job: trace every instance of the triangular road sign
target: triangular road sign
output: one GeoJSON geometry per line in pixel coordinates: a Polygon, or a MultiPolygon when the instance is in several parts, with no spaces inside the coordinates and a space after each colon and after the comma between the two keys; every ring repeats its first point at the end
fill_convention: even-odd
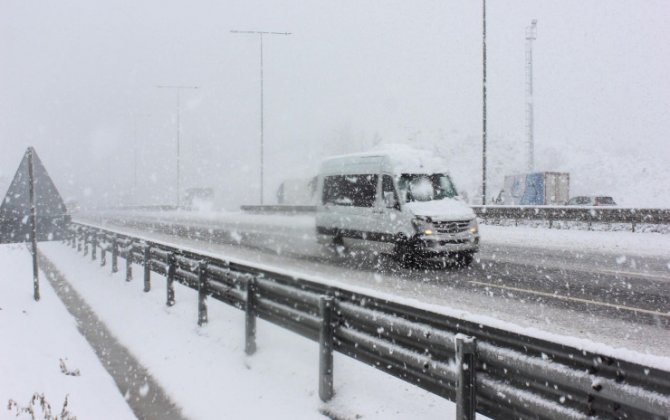
{"type": "Polygon", "coordinates": [[[59,240],[65,237],[64,227],[69,221],[65,204],[34,149],[28,148],[10,185],[6,195],[0,206],[0,243],[30,242],[31,225],[30,216],[31,208],[30,201],[29,156],[32,152],[37,228],[37,241],[59,240]]]}

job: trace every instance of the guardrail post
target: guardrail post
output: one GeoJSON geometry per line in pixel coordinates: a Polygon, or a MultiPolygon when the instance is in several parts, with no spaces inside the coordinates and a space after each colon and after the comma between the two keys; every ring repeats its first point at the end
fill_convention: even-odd
{"type": "Polygon", "coordinates": [[[115,234],[112,239],[112,263],[111,265],[112,273],[114,273],[118,272],[118,240],[115,234]]]}
{"type": "Polygon", "coordinates": [[[257,348],[256,345],[256,313],[257,283],[254,277],[248,279],[247,283],[245,313],[245,352],[247,355],[251,355],[255,353],[257,348]]]}
{"type": "Polygon", "coordinates": [[[167,279],[167,295],[166,306],[173,306],[175,303],[174,280],[176,271],[176,259],[175,254],[171,252],[168,255],[167,259],[168,267],[166,279],[167,279]]]}
{"type": "Polygon", "coordinates": [[[126,281],[129,282],[132,280],[132,274],[133,252],[133,247],[132,241],[128,246],[126,252],[126,281]]]}
{"type": "Polygon", "coordinates": [[[84,234],[84,239],[83,252],[83,256],[87,256],[88,254],[89,239],[89,235],[88,232],[84,234]]]}
{"type": "Polygon", "coordinates": [[[94,260],[96,259],[97,247],[97,232],[95,232],[92,234],[92,238],[91,243],[92,241],[91,250],[91,260],[95,261],[94,260]]]}
{"type": "Polygon", "coordinates": [[[71,237],[71,246],[73,249],[76,248],[77,236],[77,232],[78,234],[77,228],[73,229],[71,237]]]}
{"type": "Polygon", "coordinates": [[[207,288],[207,263],[203,261],[199,263],[198,270],[198,325],[201,326],[208,322],[206,301],[205,303],[207,288]]]}
{"type": "Polygon", "coordinates": [[[456,418],[459,420],[474,420],[476,411],[476,365],[477,361],[476,352],[476,341],[474,337],[469,337],[458,334],[455,341],[456,365],[458,370],[457,377],[456,403],[457,409],[456,418]]]}
{"type": "Polygon", "coordinates": [[[100,248],[100,267],[105,266],[106,262],[106,248],[104,244],[100,248]]]}
{"type": "Polygon", "coordinates": [[[77,237],[77,252],[81,252],[82,250],[82,238],[77,237]]]}
{"type": "Polygon", "coordinates": [[[319,307],[320,315],[322,320],[319,337],[319,397],[324,402],[329,401],[334,396],[333,387],[333,346],[334,330],[332,317],[332,313],[334,305],[334,299],[329,296],[321,296],[319,300],[319,307]]]}
{"type": "Polygon", "coordinates": [[[143,291],[148,293],[151,289],[150,278],[151,273],[150,268],[151,268],[150,263],[150,246],[146,245],[144,249],[144,262],[143,260],[144,268],[144,287],[143,291]]]}

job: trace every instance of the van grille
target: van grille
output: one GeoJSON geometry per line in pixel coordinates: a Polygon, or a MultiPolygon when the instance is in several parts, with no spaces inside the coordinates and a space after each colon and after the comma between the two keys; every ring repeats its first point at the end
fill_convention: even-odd
{"type": "Polygon", "coordinates": [[[437,222],[433,222],[433,224],[438,233],[442,233],[453,234],[463,232],[468,230],[469,224],[469,220],[463,221],[455,221],[437,222]]]}

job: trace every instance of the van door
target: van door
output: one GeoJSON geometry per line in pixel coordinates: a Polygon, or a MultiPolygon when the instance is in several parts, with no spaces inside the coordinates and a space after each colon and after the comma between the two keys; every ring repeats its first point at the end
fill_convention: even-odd
{"type": "Polygon", "coordinates": [[[401,227],[403,220],[399,198],[398,194],[393,181],[393,177],[387,174],[381,176],[380,189],[380,199],[375,210],[376,221],[375,222],[376,238],[380,243],[380,250],[383,252],[392,252],[393,250],[398,233],[402,231],[401,227]]]}

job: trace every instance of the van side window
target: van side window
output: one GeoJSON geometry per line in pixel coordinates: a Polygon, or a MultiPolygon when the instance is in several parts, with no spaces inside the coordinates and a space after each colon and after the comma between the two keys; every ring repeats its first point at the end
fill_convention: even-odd
{"type": "Polygon", "coordinates": [[[388,175],[383,175],[382,182],[382,197],[385,208],[395,208],[400,210],[399,204],[399,200],[396,192],[394,186],[392,177],[388,175]]]}
{"type": "Polygon", "coordinates": [[[322,204],[331,204],[343,206],[366,207],[371,207],[375,204],[377,183],[378,175],[348,175],[326,176],[324,179],[322,204]]]}

